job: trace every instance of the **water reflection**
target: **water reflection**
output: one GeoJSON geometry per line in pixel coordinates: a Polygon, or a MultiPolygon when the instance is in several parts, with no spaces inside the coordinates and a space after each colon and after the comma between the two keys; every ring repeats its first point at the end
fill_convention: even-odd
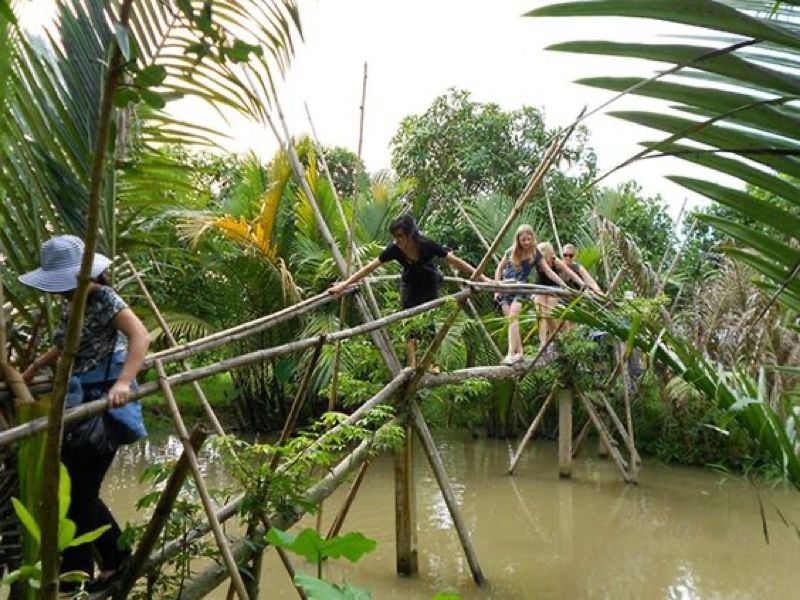
{"type": "MultiPolygon", "coordinates": [[[[785,527],[775,511],[766,514],[771,534],[770,545],[764,544],[757,501],[750,485],[704,470],[645,465],[639,486],[624,485],[612,462],[593,458],[588,450],[575,462],[573,480],[558,479],[556,445],[538,441],[522,458],[513,478],[508,477],[509,443],[436,434],[444,463],[489,585],[476,589],[446,506],[421,449],[416,449],[417,516],[420,575],[404,579],[394,575],[394,531],[392,461],[388,458],[377,459],[369,471],[345,526],[345,531],[358,530],[378,541],[378,549],[355,566],[341,560],[325,565],[325,575],[334,581],[346,580],[372,591],[376,599],[430,599],[436,592],[450,590],[467,599],[587,598],[798,598],[792,585],[800,543],[793,529],[785,527]]],[[[156,462],[176,459],[180,452],[180,442],[174,438],[125,449],[115,463],[104,493],[121,519],[141,520],[132,505],[147,490],[137,482],[141,469],[156,462]]],[[[273,553],[268,553],[264,568],[265,598],[295,598],[288,578],[273,553]]],[[[761,490],[766,507],[775,504],[790,522],[800,522],[800,498],[795,491],[761,490]]],[[[219,459],[204,460],[204,468],[212,484],[226,481],[219,459]]],[[[328,528],[347,490],[340,490],[324,507],[324,529],[328,528]]],[[[313,566],[295,562],[299,571],[313,574],[313,566]]],[[[213,598],[226,597],[220,589],[213,598]]]]}

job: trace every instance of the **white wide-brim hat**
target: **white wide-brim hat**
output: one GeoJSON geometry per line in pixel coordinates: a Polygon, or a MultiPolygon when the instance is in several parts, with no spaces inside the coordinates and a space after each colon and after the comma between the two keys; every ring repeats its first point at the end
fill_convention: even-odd
{"type": "MultiPolygon", "coordinates": [[[[17,277],[19,281],[28,286],[47,292],[65,292],[74,290],[77,286],[77,279],[85,246],[83,240],[73,235],[60,235],[52,238],[43,244],[41,250],[41,267],[17,277]]],[[[108,257],[95,252],[91,274],[91,278],[96,278],[108,268],[112,261],[108,257]]]]}

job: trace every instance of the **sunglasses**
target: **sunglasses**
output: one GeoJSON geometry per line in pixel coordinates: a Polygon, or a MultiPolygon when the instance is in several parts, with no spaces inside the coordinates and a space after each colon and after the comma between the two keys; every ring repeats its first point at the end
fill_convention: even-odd
{"type": "Polygon", "coordinates": [[[565,256],[563,257],[568,258],[572,258],[576,255],[574,254],[568,253],[563,255],[565,256]]]}

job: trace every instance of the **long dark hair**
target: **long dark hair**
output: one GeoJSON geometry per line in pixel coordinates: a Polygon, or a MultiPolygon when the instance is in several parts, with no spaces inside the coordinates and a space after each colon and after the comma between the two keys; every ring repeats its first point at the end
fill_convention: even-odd
{"type": "Polygon", "coordinates": [[[403,214],[392,221],[389,227],[389,231],[393,236],[401,232],[407,235],[416,243],[420,240],[421,234],[413,217],[409,214],[403,214]]]}

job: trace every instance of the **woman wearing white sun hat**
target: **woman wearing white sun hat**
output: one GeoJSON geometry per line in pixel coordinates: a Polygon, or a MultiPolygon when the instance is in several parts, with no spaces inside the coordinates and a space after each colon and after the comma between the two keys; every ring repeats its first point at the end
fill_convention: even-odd
{"type": "MultiPolygon", "coordinates": [[[[94,542],[65,550],[62,563],[62,572],[77,570],[94,575],[93,546],[99,559],[100,575],[93,583],[95,589],[105,587],[129,553],[116,547],[121,531],[108,508],[100,498],[100,488],[104,477],[113,460],[119,443],[128,443],[146,435],[141,419],[140,407],[132,404],[120,409],[128,400],[136,374],[143,364],[148,345],[148,334],[146,328],[122,299],[106,282],[104,273],[112,261],[101,254],[95,254],[81,335],[65,405],[70,407],[106,394],[111,408],[108,412],[111,423],[106,442],[99,448],[75,447],[69,443],[70,432],[65,433],[62,460],[71,478],[71,502],[68,516],[77,524],[77,536],[107,524],[111,528],[94,542]]],[[[80,238],[68,234],[52,238],[43,244],[41,251],[41,267],[18,277],[21,283],[45,292],[61,294],[65,299],[60,324],[55,333],[52,347],[25,370],[23,378],[29,382],[41,368],[53,365],[61,354],[65,336],[69,303],[77,286],[77,279],[85,245],[80,238]]]]}

